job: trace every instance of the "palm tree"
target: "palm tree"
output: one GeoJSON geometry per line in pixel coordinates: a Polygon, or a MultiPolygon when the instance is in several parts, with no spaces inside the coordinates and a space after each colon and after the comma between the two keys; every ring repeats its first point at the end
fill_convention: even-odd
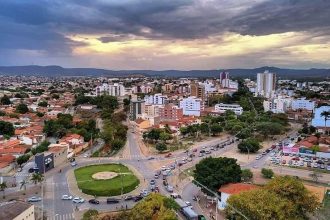
{"type": "Polygon", "coordinates": [[[24,189],[24,193],[22,194],[25,194],[26,188],[28,181],[26,180],[22,180],[20,183],[20,191],[23,187],[24,189]]]}
{"type": "Polygon", "coordinates": [[[324,128],[326,132],[326,123],[330,116],[330,111],[324,111],[321,113],[321,117],[324,117],[325,124],[325,128],[324,128]]]}
{"type": "Polygon", "coordinates": [[[44,178],[44,176],[40,173],[33,173],[32,178],[31,176],[31,181],[36,185],[38,183],[42,182],[44,178]]]}
{"type": "Polygon", "coordinates": [[[5,198],[5,190],[7,187],[7,185],[5,181],[1,183],[0,186],[0,191],[4,192],[3,193],[3,198],[5,198]]]}

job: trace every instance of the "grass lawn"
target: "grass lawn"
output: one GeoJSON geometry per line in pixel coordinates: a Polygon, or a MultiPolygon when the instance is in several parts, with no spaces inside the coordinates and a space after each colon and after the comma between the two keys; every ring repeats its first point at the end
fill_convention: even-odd
{"type": "Polygon", "coordinates": [[[113,196],[121,194],[121,184],[123,181],[123,193],[127,193],[135,189],[139,184],[139,180],[126,166],[119,164],[102,164],[98,165],[92,165],[84,167],[79,168],[74,171],[78,186],[82,191],[83,193],[95,196],[113,196]],[[115,172],[120,174],[114,178],[107,180],[96,180],[92,178],[92,175],[103,171],[108,171],[115,172]]]}

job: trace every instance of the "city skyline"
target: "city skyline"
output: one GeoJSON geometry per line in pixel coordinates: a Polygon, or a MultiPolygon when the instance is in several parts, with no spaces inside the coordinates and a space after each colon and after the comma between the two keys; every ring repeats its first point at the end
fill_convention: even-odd
{"type": "Polygon", "coordinates": [[[250,68],[261,66],[274,66],[290,68],[330,68],[330,43],[329,36],[330,26],[327,22],[330,18],[329,8],[330,2],[320,0],[314,1],[268,1],[260,0],[250,1],[246,0],[237,2],[225,0],[163,1],[139,0],[107,1],[103,0],[93,1],[19,1],[5,1],[0,2],[0,65],[60,65],[66,67],[95,67],[111,69],[152,69],[156,70],[169,69],[187,70],[191,69],[250,68]]]}

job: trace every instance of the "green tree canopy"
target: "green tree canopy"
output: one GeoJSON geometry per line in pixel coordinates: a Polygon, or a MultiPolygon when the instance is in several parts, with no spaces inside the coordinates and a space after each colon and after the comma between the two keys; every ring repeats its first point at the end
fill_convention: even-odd
{"type": "Polygon", "coordinates": [[[254,153],[258,151],[261,147],[260,143],[259,142],[259,141],[254,138],[249,138],[245,140],[244,140],[238,144],[238,149],[241,151],[239,152],[249,153],[247,152],[251,153],[254,153]]]}
{"type": "Polygon", "coordinates": [[[10,105],[11,103],[11,102],[8,96],[7,95],[3,95],[5,96],[1,97],[0,102],[2,105],[10,105]]]}
{"type": "Polygon", "coordinates": [[[287,176],[282,176],[274,178],[265,187],[258,189],[245,192],[231,196],[226,202],[230,205],[226,207],[225,211],[227,218],[240,220],[245,218],[240,215],[230,207],[234,207],[249,219],[262,220],[266,219],[291,220],[301,220],[308,219],[308,214],[315,212],[319,205],[316,197],[306,189],[301,181],[293,177],[287,176]]]}
{"type": "Polygon", "coordinates": [[[21,103],[17,105],[16,108],[16,112],[21,114],[25,114],[25,113],[29,112],[29,110],[26,104],[22,103],[21,103]]]}
{"type": "Polygon", "coordinates": [[[0,121],[0,135],[8,136],[10,137],[14,135],[15,131],[15,129],[12,123],[4,121],[0,121]]]}
{"type": "MultiPolygon", "coordinates": [[[[208,157],[203,159],[197,164],[196,163],[196,168],[194,172],[194,179],[196,180],[195,184],[198,185],[198,182],[202,184],[207,187],[214,192],[217,192],[220,187],[225,184],[230,183],[241,182],[241,168],[237,163],[237,159],[223,157],[217,158],[208,157]]],[[[210,193],[202,187],[202,191],[210,195],[210,193]]]]}
{"type": "Polygon", "coordinates": [[[241,175],[241,180],[245,182],[249,181],[253,178],[253,174],[251,170],[249,169],[243,169],[241,175]]]}
{"type": "Polygon", "coordinates": [[[158,150],[160,152],[166,151],[167,149],[167,145],[164,143],[157,143],[155,147],[157,151],[158,150]]]}
{"type": "Polygon", "coordinates": [[[274,173],[272,169],[262,168],[261,172],[263,176],[264,177],[270,179],[274,176],[274,173]]]}
{"type": "Polygon", "coordinates": [[[48,106],[48,102],[44,101],[42,101],[38,103],[38,106],[43,107],[47,107],[48,106]]]}
{"type": "Polygon", "coordinates": [[[274,122],[259,122],[256,126],[256,130],[265,137],[269,136],[270,135],[277,135],[281,134],[284,130],[284,128],[280,123],[274,122]]]}

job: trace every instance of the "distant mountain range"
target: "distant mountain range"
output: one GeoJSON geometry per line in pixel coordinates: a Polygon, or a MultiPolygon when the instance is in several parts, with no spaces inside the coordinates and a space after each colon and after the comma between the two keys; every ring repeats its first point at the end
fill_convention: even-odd
{"type": "MultiPolygon", "coordinates": [[[[0,75],[26,75],[49,76],[104,76],[123,77],[131,75],[157,76],[168,77],[218,77],[220,72],[224,70],[186,70],[188,71],[180,70],[163,70],[159,71],[155,70],[112,70],[93,68],[64,68],[60,66],[43,66],[32,65],[28,66],[0,66],[0,75]]],[[[318,69],[314,68],[310,69],[288,69],[264,66],[266,67],[262,67],[251,69],[226,69],[232,77],[256,77],[256,74],[268,70],[271,72],[276,73],[279,78],[286,79],[313,78],[321,78],[330,77],[330,69],[318,69]]]]}

